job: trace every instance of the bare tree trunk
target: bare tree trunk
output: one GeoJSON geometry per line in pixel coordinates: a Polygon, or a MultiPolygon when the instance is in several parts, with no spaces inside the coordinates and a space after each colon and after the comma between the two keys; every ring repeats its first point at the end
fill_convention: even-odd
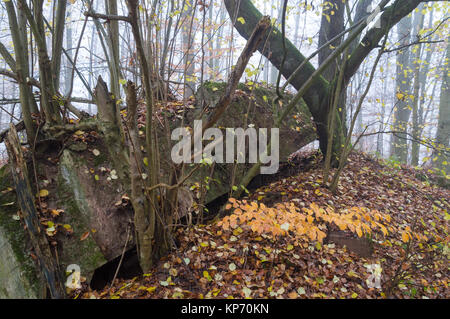
{"type": "MultiPolygon", "coordinates": [[[[371,5],[373,0],[359,0],[356,6],[355,13],[352,23],[356,23],[362,19],[367,13],[369,13],[371,5]]],[[[352,52],[357,46],[360,40],[360,39],[359,35],[351,45],[350,44],[349,52],[352,52]]]]}
{"type": "Polygon", "coordinates": [[[175,12],[175,5],[174,0],[170,0],[170,12],[168,9],[168,20],[166,30],[164,36],[164,40],[162,52],[160,60],[160,74],[161,78],[165,78],[165,74],[166,61],[169,49],[169,42],[171,34],[173,19],[172,13],[175,12]]]}
{"type": "MultiPolygon", "coordinates": [[[[136,45],[136,49],[140,65],[144,90],[146,105],[146,150],[149,154],[149,176],[147,184],[150,187],[158,184],[159,174],[157,167],[157,147],[155,141],[155,134],[153,122],[153,104],[154,98],[150,80],[150,76],[149,63],[153,63],[153,61],[147,61],[142,43],[142,39],[139,28],[138,4],[138,0],[127,0],[130,21],[133,34],[136,45]]],[[[151,247],[151,254],[153,258],[157,258],[164,254],[168,248],[168,237],[171,235],[166,233],[165,217],[160,215],[158,220],[158,203],[156,193],[156,189],[151,189],[146,195],[150,203],[145,222],[147,224],[136,226],[149,231],[150,236],[141,237],[147,241],[142,245],[146,247],[151,247]]],[[[153,260],[139,260],[144,272],[153,264],[153,260]]]]}
{"type": "Polygon", "coordinates": [[[155,224],[150,221],[147,213],[150,209],[151,204],[144,191],[145,185],[142,175],[143,169],[142,170],[143,156],[141,150],[141,144],[138,136],[137,121],[137,105],[136,86],[129,80],[126,89],[126,99],[128,108],[127,121],[128,132],[130,140],[129,148],[130,166],[131,190],[131,200],[134,211],[134,222],[137,233],[137,239],[136,239],[138,254],[142,270],[146,273],[151,269],[153,255],[152,242],[154,238],[155,224]]]}
{"type": "MultiPolygon", "coordinates": [[[[367,31],[364,38],[351,53],[345,68],[344,83],[344,88],[372,50],[377,47],[383,36],[404,17],[406,16],[420,4],[421,0],[413,0],[406,2],[402,0],[396,0],[390,7],[386,7],[388,0],[383,0],[379,7],[384,9],[380,19],[380,27],[373,27],[367,31]]],[[[309,84],[302,97],[308,106],[316,124],[320,143],[320,148],[325,154],[327,147],[327,119],[329,111],[329,104],[325,102],[332,91],[330,84],[322,76],[314,76],[314,81],[309,84]]],[[[290,41],[286,41],[287,53],[283,75],[287,78],[293,76],[291,83],[298,91],[318,71],[314,67],[293,45],[290,41]],[[299,65],[303,66],[300,72],[293,73],[299,65]]],[[[250,0],[224,0],[228,13],[233,17],[237,14],[245,19],[246,23],[242,24],[238,22],[234,23],[235,27],[242,36],[247,39],[259,19],[262,15],[250,0]]],[[[280,31],[276,29],[267,40],[268,47],[261,44],[258,50],[265,56],[279,69],[283,54],[282,45],[283,41],[280,31]]],[[[366,25],[364,19],[352,32],[347,39],[355,39],[366,25]]],[[[340,146],[339,140],[336,140],[336,148],[340,146]]]]}
{"type": "MultiPolygon", "coordinates": [[[[324,71],[322,75],[333,87],[331,92],[327,97],[328,108],[333,114],[325,119],[328,133],[327,151],[332,153],[323,155],[328,159],[334,167],[337,163],[338,151],[341,148],[332,147],[328,144],[332,141],[336,141],[331,145],[342,145],[342,137],[346,135],[345,128],[345,119],[346,109],[345,105],[346,95],[346,86],[338,82],[344,81],[342,68],[343,68],[340,58],[336,58],[324,71]],[[338,69],[338,65],[341,65],[341,69],[338,69]],[[335,94],[340,94],[336,98],[335,94]],[[342,73],[341,77],[337,76],[342,73]],[[337,90],[334,88],[340,88],[337,90]]],[[[318,47],[320,48],[339,34],[344,31],[344,22],[345,4],[339,0],[333,0],[331,1],[323,0],[321,24],[320,26],[318,47]]],[[[342,42],[342,38],[339,38],[318,52],[319,65],[322,65],[332,53],[342,42]]],[[[327,160],[324,165],[327,166],[330,164],[327,160]]],[[[347,54],[344,53],[343,58],[346,59],[347,54]]],[[[324,172],[328,172],[327,167],[324,172]]]]}
{"type": "MultiPolygon", "coordinates": [[[[394,131],[400,131],[404,133],[394,133],[391,143],[391,156],[400,161],[406,163],[408,158],[407,137],[407,127],[411,111],[408,107],[408,98],[411,80],[411,77],[409,73],[410,65],[410,57],[409,48],[406,48],[397,53],[396,89],[397,106],[394,115],[394,131]]],[[[412,25],[412,17],[407,16],[400,21],[397,28],[398,39],[399,45],[404,45],[409,44],[412,25]]]]}
{"type": "MultiPolygon", "coordinates": [[[[267,83],[265,84],[269,84],[269,71],[271,67],[269,60],[264,56],[263,59],[263,70],[264,68],[263,76],[263,80],[267,83]]],[[[266,1],[264,1],[264,11],[266,14],[266,1]]],[[[271,15],[273,11],[273,9],[272,8],[271,11],[271,15]]]]}
{"type": "MultiPolygon", "coordinates": [[[[95,41],[94,40],[96,28],[95,26],[92,26],[91,39],[90,47],[89,60],[89,86],[92,88],[94,85],[94,77],[95,79],[93,72],[93,57],[95,50],[96,46],[94,45],[95,41]]],[[[92,114],[92,106],[90,103],[88,106],[88,110],[89,114],[92,114]]]]}
{"type": "MultiPolygon", "coordinates": [[[[421,58],[422,48],[420,44],[415,47],[416,52],[415,52],[413,60],[411,62],[411,66],[413,69],[413,77],[414,81],[413,85],[412,118],[412,135],[413,139],[411,143],[411,165],[417,166],[419,162],[419,152],[420,146],[419,141],[420,137],[419,118],[419,113],[420,89],[421,61],[420,63],[421,58]]],[[[418,38],[419,36],[419,31],[423,28],[424,20],[425,15],[421,12],[423,7],[423,3],[417,8],[420,10],[414,13],[414,18],[413,31],[418,38]]]]}
{"type": "MultiPolygon", "coordinates": [[[[345,4],[340,0],[323,0],[322,12],[321,25],[319,33],[319,41],[318,46],[319,48],[332,39],[344,30],[344,22],[345,4]]],[[[321,50],[318,55],[319,61],[319,65],[323,63],[333,50],[340,45],[342,40],[341,38],[331,43],[331,45],[321,50]]],[[[325,71],[323,75],[327,81],[331,82],[337,74],[337,66],[339,61],[334,61],[325,71]]]]}
{"type": "Polygon", "coordinates": [[[446,58],[442,68],[442,82],[440,94],[439,112],[438,119],[438,125],[436,133],[435,143],[438,149],[433,152],[433,162],[435,167],[441,170],[441,173],[450,174],[450,164],[449,166],[450,156],[449,146],[450,138],[450,79],[449,74],[450,52],[450,36],[447,40],[446,58]]]}
{"type": "MultiPolygon", "coordinates": [[[[119,83],[120,71],[120,62],[119,39],[119,28],[117,20],[110,20],[107,25],[108,34],[110,41],[107,41],[110,53],[111,65],[112,69],[110,73],[110,83],[111,91],[115,99],[120,100],[120,87],[119,83]]],[[[110,15],[118,15],[117,6],[117,0],[105,0],[106,13],[110,15]]]]}
{"type": "MultiPolygon", "coordinates": [[[[220,42],[224,40],[223,39],[224,26],[222,26],[219,31],[218,34],[215,45],[216,53],[218,56],[222,46],[220,42]]],[[[213,66],[214,74],[214,79],[216,75],[220,73],[221,63],[222,59],[217,57],[214,60],[214,68],[213,66]]],[[[224,3],[221,3],[220,12],[220,18],[219,22],[222,23],[225,19],[226,14],[226,10],[223,4],[224,3]]]]}
{"type": "Polygon", "coordinates": [[[184,77],[185,77],[186,86],[184,94],[184,98],[187,99],[193,95],[195,91],[195,67],[194,56],[193,51],[194,35],[192,31],[192,21],[194,12],[193,3],[186,3],[187,7],[187,10],[183,12],[185,22],[182,27],[182,31],[183,51],[185,54],[184,62],[186,66],[185,71],[184,77]]]}
{"type": "Polygon", "coordinates": [[[293,42],[294,46],[299,47],[299,42],[300,42],[298,38],[299,36],[299,29],[301,12],[300,7],[301,9],[301,1],[298,1],[297,6],[298,11],[296,21],[295,19],[294,35],[293,42]]]}
{"type": "Polygon", "coordinates": [[[12,0],[4,3],[8,15],[8,19],[15,52],[15,71],[19,80],[19,93],[23,118],[25,125],[28,141],[33,141],[35,136],[35,130],[31,115],[32,111],[32,107],[30,102],[32,98],[32,93],[26,81],[28,74],[28,60],[27,56],[26,43],[23,42],[24,40],[20,33],[15,9],[12,0]]]}
{"type": "MultiPolygon", "coordinates": [[[[278,71],[277,67],[272,64],[270,64],[270,77],[269,82],[271,85],[275,85],[277,80],[278,72],[278,71]]],[[[282,7],[283,7],[281,4],[281,0],[275,0],[276,2],[276,6],[279,10],[277,11],[276,24],[281,23],[282,7]]],[[[274,13],[273,11],[274,9],[272,5],[271,8],[271,15],[273,18],[274,13]]]]}
{"type": "MultiPolygon", "coordinates": [[[[67,9],[67,13],[66,17],[69,23],[67,27],[66,28],[66,47],[67,53],[70,59],[73,61],[72,44],[72,30],[71,23],[72,25],[71,16],[71,8],[73,8],[69,5],[67,9]]],[[[64,85],[65,95],[69,94],[70,89],[72,85],[72,75],[71,77],[73,67],[72,65],[66,57],[65,61],[66,63],[65,70],[65,74],[64,85]]]]}
{"type": "MultiPolygon", "coordinates": [[[[30,58],[29,54],[27,50],[28,46],[28,36],[27,23],[27,19],[23,12],[19,10],[18,13],[18,20],[19,30],[22,41],[22,45],[25,50],[22,54],[24,55],[26,62],[27,67],[25,69],[24,77],[25,79],[30,76],[30,68],[32,73],[33,62],[30,66],[30,58]]],[[[32,92],[30,85],[27,88],[31,113],[37,113],[39,112],[37,104],[32,92]]],[[[30,46],[32,43],[31,38],[33,34],[30,34],[30,46]]],[[[30,47],[30,51],[33,49],[30,47]]],[[[31,57],[32,60],[32,54],[31,57]]]]}
{"type": "MultiPolygon", "coordinates": [[[[208,52],[209,50],[207,64],[208,65],[207,72],[207,79],[210,80],[212,79],[213,73],[214,50],[213,32],[213,28],[210,28],[208,34],[208,52]]],[[[213,17],[214,5],[213,0],[211,0],[209,4],[208,10],[208,22],[209,26],[213,26],[213,17]]]]}
{"type": "MultiPolygon", "coordinates": [[[[388,77],[389,76],[384,76],[383,81],[383,96],[381,106],[379,131],[382,132],[384,128],[384,122],[386,107],[385,98],[387,97],[388,77]]],[[[377,152],[380,157],[383,157],[384,153],[384,135],[382,134],[378,134],[377,137],[377,152]]],[[[389,74],[389,70],[388,65],[386,65],[385,70],[385,74],[389,74]]]]}
{"type": "Polygon", "coordinates": [[[53,20],[54,24],[54,29],[52,43],[52,66],[55,90],[59,92],[60,80],[61,60],[63,44],[63,38],[65,26],[66,16],[67,1],[58,1],[57,4],[56,15],[53,20]]]}
{"type": "MultiPolygon", "coordinates": [[[[427,89],[426,85],[428,74],[430,67],[430,63],[433,51],[434,50],[426,50],[425,63],[420,69],[419,81],[420,83],[420,91],[421,91],[418,110],[419,116],[418,114],[419,120],[419,130],[421,135],[424,128],[425,118],[427,117],[430,108],[428,107],[426,111],[424,109],[425,100],[427,100],[427,89]]],[[[433,13],[434,9],[431,10],[429,19],[428,28],[431,29],[433,25],[433,13]]],[[[436,86],[436,82],[435,81],[433,88],[430,100],[431,103],[435,90],[436,86]]]]}
{"type": "Polygon", "coordinates": [[[18,6],[26,17],[33,33],[37,45],[38,51],[39,76],[41,88],[41,107],[44,112],[47,125],[57,124],[61,124],[62,120],[60,110],[60,97],[54,85],[54,76],[50,59],[48,54],[45,34],[43,10],[43,0],[34,1],[33,11],[32,13],[25,0],[18,0],[18,6]]]}

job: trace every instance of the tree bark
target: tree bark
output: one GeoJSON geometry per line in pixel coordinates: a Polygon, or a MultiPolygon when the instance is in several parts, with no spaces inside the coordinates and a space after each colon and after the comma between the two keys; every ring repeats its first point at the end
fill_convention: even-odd
{"type": "Polygon", "coordinates": [[[51,61],[53,73],[53,79],[55,90],[59,92],[60,82],[61,60],[62,56],[63,38],[65,26],[66,16],[67,1],[57,1],[56,17],[54,19],[54,28],[52,46],[52,61],[51,61]]]}
{"type": "MultiPolygon", "coordinates": [[[[398,133],[393,135],[391,147],[391,155],[397,160],[406,163],[408,158],[407,137],[408,123],[411,111],[411,107],[407,101],[411,101],[409,97],[410,93],[410,87],[412,78],[410,74],[410,53],[408,47],[398,52],[396,64],[397,65],[396,78],[396,93],[397,104],[394,116],[394,131],[400,131],[404,133],[398,133]]],[[[400,46],[407,45],[410,41],[411,35],[412,21],[412,17],[406,17],[400,21],[397,28],[398,41],[400,46]]]]}
{"type": "Polygon", "coordinates": [[[130,140],[129,148],[130,166],[131,190],[131,200],[134,212],[134,223],[137,233],[137,241],[138,254],[140,265],[144,273],[148,273],[153,265],[152,261],[153,255],[153,243],[155,232],[155,221],[148,213],[150,207],[150,203],[144,191],[145,185],[142,175],[142,168],[143,158],[140,140],[138,135],[137,120],[137,97],[135,84],[128,80],[126,91],[126,100],[128,108],[127,121],[128,132],[130,140]]]}
{"type": "MultiPolygon", "coordinates": [[[[412,117],[412,135],[413,139],[411,143],[411,165],[417,166],[419,162],[419,152],[420,146],[419,141],[420,137],[419,118],[419,113],[420,87],[420,79],[421,69],[422,63],[420,62],[421,54],[421,43],[415,47],[416,52],[415,52],[413,60],[411,62],[411,66],[413,69],[413,74],[414,82],[413,86],[412,117]]],[[[414,24],[413,31],[417,37],[420,31],[423,27],[424,19],[424,14],[421,13],[421,9],[423,5],[419,6],[419,11],[414,13],[414,24]]]]}
{"type": "MultiPolygon", "coordinates": [[[[129,182],[129,167],[130,163],[128,154],[125,148],[125,143],[121,133],[121,119],[116,115],[118,114],[116,100],[111,97],[106,84],[100,76],[94,93],[98,109],[98,126],[103,135],[111,157],[113,160],[114,168],[117,170],[118,176],[126,186],[129,182]]],[[[130,187],[125,186],[125,190],[130,187]]]]}
{"type": "MultiPolygon", "coordinates": [[[[30,96],[32,93],[26,82],[26,79],[28,75],[28,63],[26,47],[21,36],[20,35],[16,12],[12,0],[4,3],[5,4],[14,47],[15,55],[15,63],[14,70],[17,76],[19,85],[19,93],[23,118],[27,134],[28,141],[33,141],[35,137],[35,128],[31,117],[32,109],[30,96]]],[[[12,57],[8,60],[11,62],[12,57]]]]}
{"type": "Polygon", "coordinates": [[[442,82],[440,94],[439,112],[438,119],[438,125],[436,133],[435,144],[439,150],[435,150],[433,156],[433,165],[447,175],[450,174],[450,167],[449,163],[450,159],[450,151],[449,147],[450,137],[450,79],[449,74],[450,52],[450,37],[446,40],[448,41],[447,45],[445,62],[443,63],[442,74],[442,82]]]}
{"type": "MultiPolygon", "coordinates": [[[[318,46],[319,48],[339,34],[344,31],[344,20],[345,4],[340,0],[323,0],[321,24],[319,35],[319,41],[318,46]]],[[[320,51],[318,55],[319,65],[322,64],[335,48],[339,46],[342,41],[342,37],[331,43],[329,46],[320,51]]],[[[324,78],[329,82],[336,76],[338,61],[334,61],[323,73],[324,78]]]]}
{"type": "Polygon", "coordinates": [[[20,143],[15,126],[11,124],[7,139],[5,140],[11,167],[11,172],[13,177],[19,205],[25,223],[36,255],[38,259],[39,265],[46,280],[52,298],[64,298],[65,295],[64,288],[58,268],[53,258],[48,241],[44,232],[40,227],[40,224],[34,201],[30,184],[25,160],[24,160],[20,143]]]}
{"type": "Polygon", "coordinates": [[[62,122],[59,103],[58,99],[58,95],[54,85],[53,77],[52,64],[48,55],[46,42],[45,39],[45,34],[43,10],[43,1],[41,0],[34,2],[33,11],[32,13],[25,0],[18,0],[18,6],[22,13],[26,16],[38,48],[39,75],[41,87],[41,108],[43,109],[45,116],[47,125],[57,124],[61,124],[62,122]]]}
{"type": "MultiPolygon", "coordinates": [[[[344,80],[344,88],[350,79],[355,73],[363,61],[378,44],[387,31],[405,16],[409,14],[422,1],[418,0],[413,0],[406,2],[402,0],[396,0],[393,5],[385,9],[380,18],[380,28],[375,27],[367,31],[365,37],[356,47],[353,51],[345,67],[344,80]]],[[[332,92],[329,82],[323,76],[317,76],[312,84],[305,93],[303,97],[312,115],[317,126],[317,131],[322,152],[325,153],[327,148],[329,103],[325,103],[332,92]]],[[[239,17],[243,17],[247,23],[243,24],[237,21],[234,26],[245,39],[248,39],[253,29],[261,17],[261,13],[254,7],[250,0],[224,0],[228,12],[231,18],[239,17]]],[[[280,69],[283,53],[283,49],[281,32],[275,26],[268,40],[264,38],[263,43],[267,40],[267,47],[261,44],[258,49],[262,54],[268,58],[273,65],[280,69]]],[[[305,58],[295,47],[290,41],[286,39],[286,46],[287,52],[286,59],[283,70],[283,77],[288,78],[292,73],[305,59],[305,58]]],[[[291,83],[297,90],[308,80],[315,71],[311,63],[306,63],[302,70],[294,78],[291,83]]],[[[336,139],[333,148],[338,149],[341,144],[340,139],[336,139]]],[[[383,1],[383,6],[389,1],[383,1]]],[[[339,125],[337,130],[340,130],[339,125]]]]}
{"type": "Polygon", "coordinates": [[[65,62],[65,66],[64,89],[66,97],[69,93],[70,93],[72,85],[72,69],[75,67],[70,63],[69,58],[73,61],[72,46],[73,46],[72,42],[71,11],[72,7],[69,5],[67,12],[67,17],[69,24],[66,28],[66,48],[68,57],[66,57],[65,62]]]}
{"type": "MultiPolygon", "coordinates": [[[[110,53],[111,65],[112,69],[110,73],[110,85],[112,93],[117,101],[120,99],[120,87],[119,83],[120,71],[120,62],[119,39],[119,26],[117,20],[109,20],[107,26],[109,41],[107,41],[110,53]]],[[[117,16],[118,12],[117,4],[117,0],[105,0],[106,13],[113,16],[117,16]]]]}
{"type": "Polygon", "coordinates": [[[184,98],[187,99],[194,95],[195,89],[195,64],[193,50],[194,36],[192,30],[192,21],[194,12],[193,3],[186,2],[187,10],[182,12],[184,21],[182,28],[182,34],[183,52],[185,52],[184,62],[185,66],[185,72],[184,76],[185,78],[186,86],[184,94],[184,98]]]}
{"type": "MultiPolygon", "coordinates": [[[[328,95],[328,82],[320,75],[305,93],[303,97],[314,118],[318,130],[319,140],[323,141],[321,147],[325,153],[327,136],[326,124],[321,124],[326,122],[327,114],[321,111],[322,104],[328,95]]],[[[234,22],[234,17],[243,17],[245,21],[245,25],[238,21],[234,24],[237,30],[245,39],[249,39],[250,35],[260,19],[262,15],[253,5],[250,0],[243,0],[239,1],[233,0],[224,0],[225,5],[229,14],[234,22]]],[[[283,55],[283,39],[280,31],[274,26],[269,38],[264,37],[257,49],[275,66],[280,69],[283,55]],[[267,40],[267,46],[263,45],[267,40]]],[[[292,73],[294,69],[306,59],[287,38],[286,40],[286,48],[287,52],[282,75],[287,79],[292,73]]],[[[306,63],[301,72],[292,80],[291,84],[298,90],[316,70],[310,62],[306,63]]]]}

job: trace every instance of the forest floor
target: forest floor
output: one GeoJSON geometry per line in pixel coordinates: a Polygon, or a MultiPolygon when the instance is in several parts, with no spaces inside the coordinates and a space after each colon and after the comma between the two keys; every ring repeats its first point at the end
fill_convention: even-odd
{"type": "Polygon", "coordinates": [[[433,185],[424,171],[387,161],[382,161],[360,153],[353,154],[341,177],[337,194],[333,195],[322,183],[321,157],[314,153],[297,155],[306,166],[295,174],[259,188],[240,201],[231,199],[227,206],[229,214],[206,225],[194,225],[178,229],[176,236],[178,248],[158,262],[150,273],[130,279],[116,279],[115,283],[98,292],[88,288],[72,292],[72,298],[374,298],[449,298],[449,240],[448,231],[450,190],[433,185]]]}

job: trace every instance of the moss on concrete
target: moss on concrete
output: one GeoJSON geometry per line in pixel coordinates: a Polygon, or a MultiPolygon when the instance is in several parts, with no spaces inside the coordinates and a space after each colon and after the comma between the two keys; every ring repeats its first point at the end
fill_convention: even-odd
{"type": "MultiPolygon", "coordinates": [[[[279,102],[274,103],[277,96],[276,89],[255,84],[251,87],[243,83],[239,83],[233,99],[228,109],[218,121],[215,126],[225,128],[247,128],[250,123],[256,128],[272,128],[279,111],[288,104],[293,95],[285,94],[279,102]]],[[[303,100],[301,100],[292,113],[282,124],[279,128],[280,135],[279,152],[281,162],[287,161],[289,155],[317,138],[315,126],[311,120],[312,116],[303,100]]],[[[209,189],[206,195],[206,203],[230,191],[232,176],[234,175],[235,184],[239,182],[251,166],[250,164],[238,164],[234,173],[234,164],[216,164],[213,180],[209,185],[209,189]],[[223,181],[222,184],[216,181],[223,181]]],[[[207,118],[222,95],[226,87],[226,83],[220,82],[212,82],[206,81],[196,94],[197,108],[186,115],[188,125],[192,126],[193,120],[202,116],[203,121],[207,121],[207,118]],[[207,106],[208,112],[203,112],[202,105],[207,106]]],[[[207,169],[199,169],[191,178],[191,182],[200,182],[210,175],[207,169]]]]}
{"type": "Polygon", "coordinates": [[[61,158],[59,170],[57,193],[59,205],[64,208],[64,223],[71,225],[74,231],[72,236],[64,241],[60,258],[61,264],[64,268],[71,264],[76,264],[80,266],[82,275],[90,280],[94,270],[106,262],[105,258],[91,235],[86,240],[80,241],[80,237],[87,231],[93,231],[89,228],[90,222],[90,208],[86,200],[85,193],[77,174],[77,170],[81,167],[87,167],[82,156],[72,156],[70,151],[65,150],[61,158]]]}
{"type": "Polygon", "coordinates": [[[2,262],[0,269],[0,298],[34,298],[39,297],[40,289],[40,283],[36,266],[29,254],[27,245],[28,238],[20,221],[13,218],[17,213],[19,209],[16,203],[16,196],[14,190],[7,191],[12,188],[12,180],[10,175],[8,166],[0,167],[0,192],[3,192],[0,198],[0,259],[2,262]]]}

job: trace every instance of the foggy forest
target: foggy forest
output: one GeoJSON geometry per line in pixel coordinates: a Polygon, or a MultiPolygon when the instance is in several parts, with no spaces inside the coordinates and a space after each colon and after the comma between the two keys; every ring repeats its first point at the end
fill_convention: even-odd
{"type": "MultiPolygon", "coordinates": [[[[450,5],[449,1],[380,0],[2,0],[0,7],[0,299],[11,299],[445,299],[449,298],[450,127],[450,5]]],[[[192,308],[191,304],[180,313],[201,313],[205,308],[192,308]]],[[[266,308],[249,307],[254,313],[266,308]]]]}

